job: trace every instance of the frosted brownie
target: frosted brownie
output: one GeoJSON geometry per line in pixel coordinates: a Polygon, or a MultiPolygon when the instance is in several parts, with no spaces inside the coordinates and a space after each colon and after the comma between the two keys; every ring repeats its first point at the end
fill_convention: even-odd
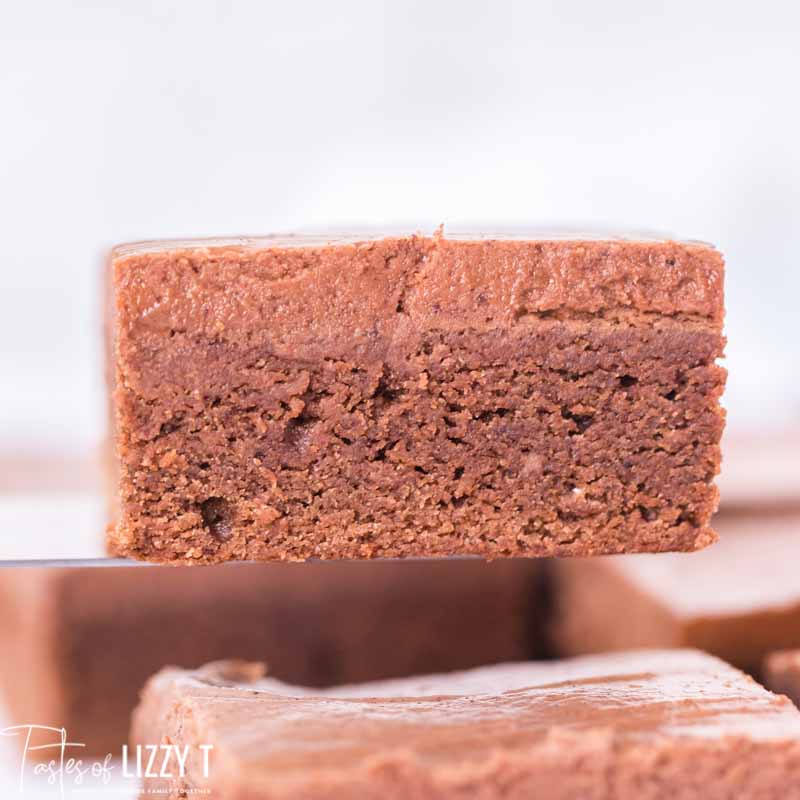
{"type": "Polygon", "coordinates": [[[800,515],[788,516],[721,516],[716,521],[722,541],[699,554],[629,555],[553,563],[556,616],[554,636],[556,649],[567,655],[642,647],[696,647],[714,654],[747,671],[757,673],[766,654],[773,650],[800,646],[800,581],[796,572],[800,557],[800,515]]]}
{"type": "Polygon", "coordinates": [[[710,245],[672,241],[461,239],[435,235],[349,241],[275,239],[150,243],[117,247],[110,256],[109,349],[117,471],[111,549],[136,558],[189,563],[246,560],[473,555],[488,557],[569,555],[698,549],[715,539],[708,522],[716,506],[724,370],[715,364],[723,350],[723,259],[710,245]]]}
{"type": "Polygon", "coordinates": [[[38,724],[66,728],[71,741],[84,742],[86,753],[119,755],[128,737],[131,713],[145,680],[166,664],[194,667],[225,656],[269,662],[271,673],[287,681],[316,686],[457,669],[535,655],[541,645],[541,612],[537,610],[535,564],[515,562],[462,561],[412,562],[228,565],[199,569],[26,569],[0,571],[0,683],[6,706],[6,725],[38,724]]]}
{"type": "Polygon", "coordinates": [[[709,655],[688,651],[643,651],[562,661],[500,665],[468,672],[310,692],[259,676],[257,665],[225,662],[193,672],[166,669],[148,682],[133,720],[132,741],[140,745],[166,743],[189,748],[188,766],[183,778],[145,780],[142,797],[161,791],[174,799],[209,789],[216,800],[316,800],[320,798],[465,798],[619,800],[785,798],[800,786],[800,714],[786,698],[774,696],[740,672],[709,655]],[[212,745],[206,771],[201,745],[212,745]]]}
{"type": "Polygon", "coordinates": [[[796,705],[800,706],[800,649],[779,651],[769,654],[765,660],[763,668],[763,672],[765,683],[773,692],[788,696],[796,705]]]}

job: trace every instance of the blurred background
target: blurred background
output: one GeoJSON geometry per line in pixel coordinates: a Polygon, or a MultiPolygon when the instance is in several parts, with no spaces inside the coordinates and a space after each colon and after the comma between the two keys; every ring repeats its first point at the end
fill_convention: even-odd
{"type": "Polygon", "coordinates": [[[788,427],[800,414],[796,299],[800,286],[796,255],[800,248],[800,109],[795,98],[800,67],[800,5],[788,2],[589,2],[262,2],[52,2],[5,4],[0,15],[0,211],[4,226],[0,270],[0,454],[36,451],[84,453],[96,446],[104,432],[98,277],[104,247],[123,240],[372,225],[568,224],[629,230],[648,229],[711,241],[727,256],[729,407],[732,430],[788,427]]]}

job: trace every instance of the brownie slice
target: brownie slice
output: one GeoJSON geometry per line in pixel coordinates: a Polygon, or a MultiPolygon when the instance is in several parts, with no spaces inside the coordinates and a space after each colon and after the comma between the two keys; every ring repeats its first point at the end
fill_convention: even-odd
{"type": "Polygon", "coordinates": [[[140,559],[193,563],[244,560],[478,555],[491,558],[699,549],[715,539],[707,523],[715,508],[724,370],[715,364],[723,350],[723,259],[710,245],[669,241],[483,239],[447,238],[440,234],[359,241],[276,239],[150,243],[117,247],[110,256],[109,352],[116,451],[115,519],[110,536],[112,550],[140,559]]]}
{"type": "Polygon", "coordinates": [[[142,798],[159,791],[175,799],[206,790],[219,800],[317,800],[323,798],[449,798],[581,800],[718,800],[789,797],[800,784],[800,713],[786,698],[777,697],[725,663],[695,650],[643,651],[562,661],[500,665],[467,672],[312,692],[260,677],[257,665],[223,661],[195,672],[165,670],[149,681],[133,719],[132,742],[141,745],[167,742],[189,751],[185,775],[144,781],[142,798]],[[212,745],[206,770],[201,745],[212,745]]]}
{"type": "Polygon", "coordinates": [[[0,570],[0,681],[8,725],[34,724],[66,728],[70,740],[86,744],[81,753],[119,755],[127,740],[131,713],[145,680],[167,664],[193,668],[222,657],[267,661],[274,676],[303,685],[320,686],[466,668],[535,655],[542,645],[542,613],[538,605],[536,565],[529,562],[455,560],[442,562],[407,562],[226,565],[205,568],[19,569],[0,570]]]}
{"type": "Polygon", "coordinates": [[[779,651],[769,654],[765,660],[763,667],[763,671],[765,683],[773,692],[787,696],[800,708],[800,649],[779,651]]]}
{"type": "Polygon", "coordinates": [[[717,545],[699,553],[650,555],[644,554],[553,562],[555,606],[554,638],[557,651],[566,655],[645,647],[694,647],[708,651],[745,670],[757,674],[766,654],[777,649],[800,647],[800,583],[796,566],[800,561],[800,515],[721,516],[715,522],[722,539],[717,545]]]}

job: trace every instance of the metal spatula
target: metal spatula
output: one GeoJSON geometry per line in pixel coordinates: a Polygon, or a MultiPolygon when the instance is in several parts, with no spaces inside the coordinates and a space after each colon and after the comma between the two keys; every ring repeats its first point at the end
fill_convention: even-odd
{"type": "Polygon", "coordinates": [[[84,567],[147,566],[141,562],[105,556],[104,545],[105,510],[103,498],[98,494],[87,492],[28,492],[0,495],[0,567],[84,567]]]}

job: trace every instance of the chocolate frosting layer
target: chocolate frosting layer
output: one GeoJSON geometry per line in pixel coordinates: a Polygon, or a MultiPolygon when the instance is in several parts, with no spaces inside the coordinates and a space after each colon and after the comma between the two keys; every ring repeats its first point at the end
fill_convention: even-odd
{"type": "Polygon", "coordinates": [[[720,324],[723,316],[723,258],[711,245],[663,240],[634,241],[611,239],[450,239],[440,234],[360,241],[280,238],[231,240],[229,244],[178,242],[120,246],[111,253],[118,296],[124,298],[124,308],[118,308],[118,320],[142,333],[191,332],[221,339],[245,336],[252,342],[253,331],[260,331],[278,355],[287,342],[294,358],[304,338],[306,358],[331,353],[331,348],[368,350],[371,339],[375,357],[385,358],[395,337],[407,338],[414,330],[508,329],[544,315],[637,312],[688,316],[720,324]],[[245,291],[249,283],[259,284],[258,304],[248,302],[257,294],[245,291]],[[368,345],[353,339],[367,335],[368,345]]]}

